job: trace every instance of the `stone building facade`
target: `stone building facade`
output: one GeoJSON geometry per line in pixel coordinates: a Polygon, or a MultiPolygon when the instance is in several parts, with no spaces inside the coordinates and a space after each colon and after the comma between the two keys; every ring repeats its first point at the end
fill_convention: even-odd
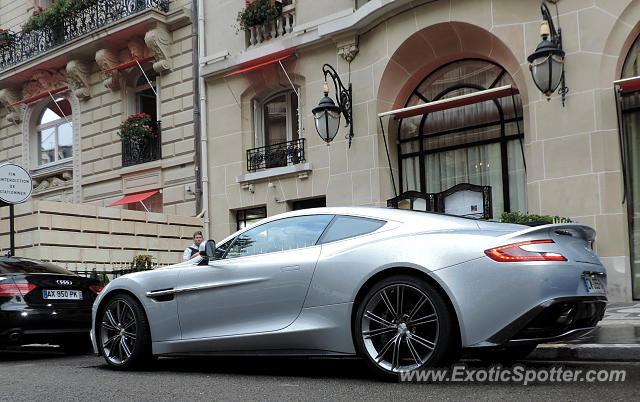
{"type": "MultiPolygon", "coordinates": [[[[190,1],[145,0],[136,2],[99,2],[85,10],[79,11],[73,25],[65,25],[62,34],[51,31],[39,31],[19,37],[20,47],[3,46],[0,67],[1,139],[0,160],[14,162],[29,169],[35,182],[33,198],[105,206],[129,194],[157,189],[162,191],[145,201],[150,212],[195,216],[196,212],[193,189],[195,177],[194,158],[192,36],[190,1]],[[156,144],[123,160],[123,145],[117,133],[120,126],[129,115],[143,112],[150,114],[158,123],[156,144]],[[150,91],[149,81],[156,91],[150,91]],[[59,100],[61,108],[53,101],[59,100]]],[[[29,0],[17,1],[1,0],[0,5],[0,27],[18,32],[40,4],[47,5],[51,2],[29,0]]],[[[139,203],[130,205],[134,210],[143,208],[139,203]]]]}
{"type": "MultiPolygon", "coordinates": [[[[632,120],[635,109],[623,106],[629,123],[619,131],[613,81],[640,75],[633,70],[639,46],[634,45],[640,31],[640,0],[561,0],[547,3],[562,34],[567,88],[565,106],[557,92],[548,101],[533,83],[527,58],[540,42],[541,2],[525,0],[386,0],[321,2],[310,0],[284,1],[280,20],[244,32],[231,24],[246,4],[243,0],[225,0],[205,3],[205,41],[200,72],[206,84],[209,204],[212,236],[218,240],[255,219],[304,206],[368,205],[383,206],[398,193],[413,190],[434,194],[462,181],[491,186],[493,219],[505,210],[564,216],[596,228],[599,237],[593,246],[608,270],[610,301],[640,298],[640,268],[636,263],[640,250],[634,239],[633,208],[629,201],[639,197],[633,151],[623,161],[621,150],[636,133],[632,120]],[[343,127],[329,147],[317,136],[311,111],[322,97],[324,63],[334,66],[343,82],[353,84],[353,138],[350,146],[343,127]],[[509,85],[514,89],[511,96],[404,119],[377,116],[390,110],[509,85]],[[389,159],[383,140],[388,139],[389,159]]],[[[337,99],[330,79],[330,97],[337,99]]],[[[636,96],[632,90],[622,102],[636,96]]]]}
{"type": "MultiPolygon", "coordinates": [[[[96,1],[78,9],[59,26],[37,29],[27,33],[24,28],[32,16],[53,5],[51,0],[0,0],[0,27],[16,34],[0,38],[0,162],[13,162],[29,170],[34,182],[32,202],[47,202],[48,213],[69,224],[60,229],[79,233],[59,238],[56,242],[42,241],[43,236],[56,237],[54,226],[37,229],[42,235],[30,235],[35,226],[17,227],[17,232],[29,232],[18,237],[16,254],[60,262],[94,262],[123,261],[135,254],[152,254],[159,264],[180,262],[182,249],[188,245],[199,218],[186,219],[189,230],[156,227],[175,225],[180,219],[175,216],[192,217],[197,216],[195,186],[194,103],[191,0],[96,1]],[[138,217],[129,223],[130,244],[114,247],[98,242],[88,247],[104,250],[79,250],[88,246],[73,244],[75,239],[94,226],[106,228],[126,219],[110,217],[108,209],[129,210],[138,217]],[[128,116],[141,113],[150,114],[152,131],[139,143],[123,142],[117,132],[128,116]],[[68,211],[92,208],[96,210],[82,217],[82,225],[76,228],[80,220],[68,211]],[[141,233],[138,242],[137,226],[150,226],[153,233],[141,233]]],[[[2,227],[2,246],[4,253],[8,244],[6,215],[2,227]]],[[[119,233],[105,229],[99,231],[106,238],[119,233]]]]}

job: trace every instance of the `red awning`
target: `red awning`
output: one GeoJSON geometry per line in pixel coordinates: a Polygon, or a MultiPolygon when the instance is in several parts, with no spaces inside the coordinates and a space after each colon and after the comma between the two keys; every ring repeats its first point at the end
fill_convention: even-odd
{"type": "Polygon", "coordinates": [[[231,73],[224,75],[224,78],[252,70],[284,60],[294,55],[295,51],[295,48],[285,49],[285,50],[255,59],[245,63],[241,64],[237,70],[231,73]]]}
{"type": "Polygon", "coordinates": [[[432,112],[444,110],[501,98],[518,93],[518,90],[510,85],[480,91],[427,103],[390,111],[378,114],[378,118],[390,115],[397,119],[405,118],[432,112]]]}
{"type": "Polygon", "coordinates": [[[68,89],[67,85],[64,87],[59,88],[49,91],[40,93],[31,97],[9,105],[6,107],[11,107],[26,103],[30,103],[43,98],[49,96],[49,94],[54,94],[68,89]]]}
{"type": "Polygon", "coordinates": [[[627,93],[634,92],[640,90],[640,76],[636,76],[638,77],[633,77],[614,81],[614,85],[618,85],[620,87],[622,94],[627,93]]]}
{"type": "Polygon", "coordinates": [[[102,70],[101,73],[104,73],[116,70],[123,70],[129,68],[138,64],[138,63],[142,64],[151,61],[155,60],[155,56],[150,56],[150,57],[139,59],[135,59],[125,63],[110,68],[105,70],[102,70]]]}
{"type": "Polygon", "coordinates": [[[108,207],[125,204],[133,203],[145,200],[146,199],[159,192],[159,190],[152,190],[152,191],[137,193],[124,196],[123,198],[107,206],[108,207]]]}

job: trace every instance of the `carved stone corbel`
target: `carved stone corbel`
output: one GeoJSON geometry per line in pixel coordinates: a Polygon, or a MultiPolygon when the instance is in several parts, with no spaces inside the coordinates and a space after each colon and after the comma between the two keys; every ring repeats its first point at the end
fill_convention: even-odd
{"type": "Polygon", "coordinates": [[[32,76],[32,80],[38,83],[40,87],[44,91],[48,90],[53,89],[54,82],[53,75],[50,71],[44,70],[36,70],[32,76]]]}
{"type": "Polygon", "coordinates": [[[352,45],[346,45],[342,47],[338,50],[338,54],[343,57],[344,60],[350,63],[355,57],[358,54],[359,50],[358,46],[354,44],[350,44],[352,45]]]}
{"type": "Polygon", "coordinates": [[[33,79],[26,82],[22,87],[22,99],[26,99],[41,93],[48,89],[41,84],[38,80],[33,79]]]}
{"type": "Polygon", "coordinates": [[[90,68],[87,62],[75,59],[68,62],[66,66],[67,80],[68,84],[71,88],[78,99],[85,99],[90,97],[90,89],[89,82],[90,68]]]}
{"type": "Polygon", "coordinates": [[[22,121],[22,117],[24,114],[26,106],[23,104],[11,107],[8,106],[21,100],[21,92],[15,89],[10,89],[7,88],[0,90],[0,104],[6,108],[7,112],[6,119],[18,125],[22,121]]]}
{"type": "MultiPolygon", "coordinates": [[[[96,52],[95,58],[96,62],[101,70],[106,70],[110,68],[114,67],[120,64],[119,58],[116,53],[108,49],[101,49],[96,52]]],[[[103,73],[104,82],[104,86],[112,90],[116,90],[120,88],[121,78],[121,74],[119,70],[115,70],[103,73]]]]}
{"type": "Polygon", "coordinates": [[[134,59],[142,59],[151,56],[152,54],[150,50],[146,45],[143,39],[137,36],[132,36],[127,44],[129,50],[130,56],[134,59]]]}
{"type": "Polygon", "coordinates": [[[357,35],[348,34],[336,40],[338,50],[338,54],[346,61],[350,63],[356,56],[359,51],[358,43],[358,39],[357,35]]]}
{"type": "Polygon", "coordinates": [[[155,59],[153,66],[154,70],[159,73],[163,71],[168,70],[172,67],[170,57],[170,48],[172,43],[170,34],[164,26],[160,25],[157,25],[145,33],[145,42],[151,51],[155,59]]]}

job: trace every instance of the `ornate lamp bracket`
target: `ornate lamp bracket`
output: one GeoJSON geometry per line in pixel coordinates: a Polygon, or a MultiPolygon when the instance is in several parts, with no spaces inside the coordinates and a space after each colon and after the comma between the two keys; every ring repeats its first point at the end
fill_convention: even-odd
{"type": "Polygon", "coordinates": [[[331,77],[334,85],[338,106],[345,119],[345,127],[349,126],[348,143],[350,148],[352,141],[354,135],[353,131],[352,100],[352,86],[350,82],[348,83],[348,87],[344,86],[337,73],[333,67],[328,64],[324,64],[322,68],[324,75],[325,81],[327,81],[327,75],[331,77]]]}

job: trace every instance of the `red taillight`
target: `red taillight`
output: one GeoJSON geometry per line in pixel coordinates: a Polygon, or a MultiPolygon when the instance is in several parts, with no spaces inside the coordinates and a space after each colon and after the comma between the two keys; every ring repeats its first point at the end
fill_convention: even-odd
{"type": "Polygon", "coordinates": [[[32,284],[25,283],[13,284],[8,284],[0,284],[0,296],[7,296],[11,297],[18,296],[23,296],[35,289],[36,285],[32,284]]]}
{"type": "Polygon", "coordinates": [[[96,285],[92,285],[88,288],[96,294],[100,293],[103,290],[104,286],[96,285]]]}
{"type": "Polygon", "coordinates": [[[568,261],[563,255],[555,252],[531,251],[523,249],[522,246],[546,243],[554,243],[554,240],[537,240],[512,244],[490,249],[485,251],[486,255],[496,261],[501,262],[543,261],[568,261]]]}

